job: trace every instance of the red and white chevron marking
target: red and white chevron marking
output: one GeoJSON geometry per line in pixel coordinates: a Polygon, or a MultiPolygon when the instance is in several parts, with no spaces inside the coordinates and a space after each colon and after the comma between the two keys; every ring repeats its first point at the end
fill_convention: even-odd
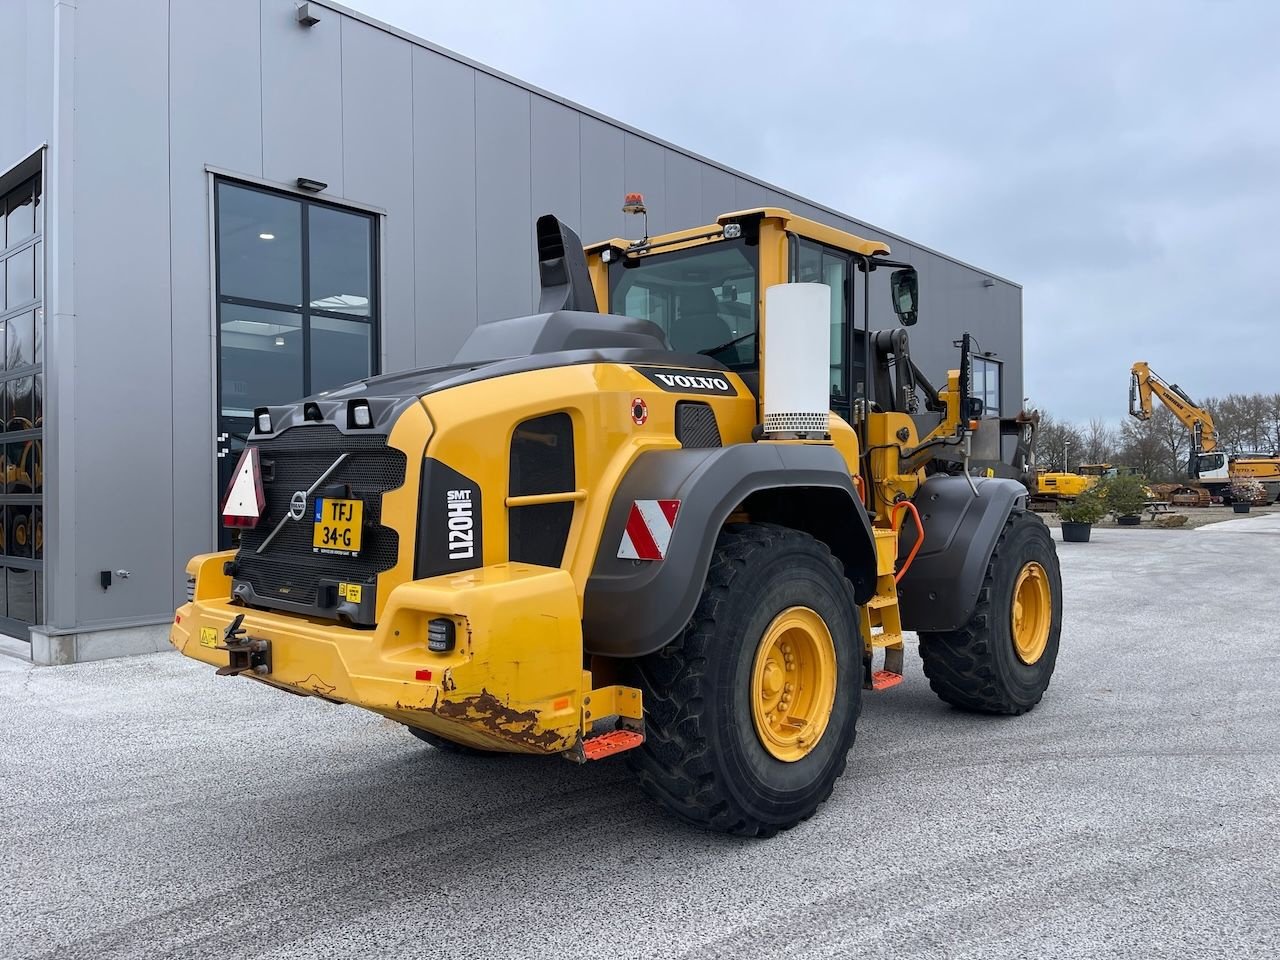
{"type": "Polygon", "coordinates": [[[622,559],[661,560],[665,557],[680,504],[680,500],[635,500],[632,505],[621,541],[617,556],[622,559]]]}

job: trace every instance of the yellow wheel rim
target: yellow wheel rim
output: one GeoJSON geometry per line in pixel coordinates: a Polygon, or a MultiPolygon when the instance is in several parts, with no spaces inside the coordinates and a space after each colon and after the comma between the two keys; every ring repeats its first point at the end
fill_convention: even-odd
{"type": "Polygon", "coordinates": [[[751,699],[753,719],[759,740],[772,757],[785,762],[795,762],[807,756],[820,740],[829,722],[835,698],[837,669],[835,649],[831,634],[822,618],[810,608],[797,606],[783,611],[770,623],[759,643],[752,672],[751,699]]]}
{"type": "Polygon", "coordinates": [[[1052,615],[1052,600],[1048,577],[1043,567],[1035,562],[1028,562],[1020,572],[1014,585],[1011,614],[1012,634],[1017,657],[1025,664],[1032,665],[1038,662],[1046,649],[1050,632],[1052,615]]]}

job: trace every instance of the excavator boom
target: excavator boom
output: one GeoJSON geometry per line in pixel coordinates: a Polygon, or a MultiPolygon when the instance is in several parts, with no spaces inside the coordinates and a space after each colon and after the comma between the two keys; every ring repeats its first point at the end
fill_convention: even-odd
{"type": "Polygon", "coordinates": [[[1153,412],[1152,395],[1156,396],[1192,433],[1194,445],[1193,453],[1210,453],[1217,449],[1218,443],[1213,418],[1209,412],[1197,404],[1178,385],[1169,383],[1150,370],[1146,362],[1139,361],[1132,365],[1129,402],[1131,415],[1140,420],[1149,420],[1153,412]]]}

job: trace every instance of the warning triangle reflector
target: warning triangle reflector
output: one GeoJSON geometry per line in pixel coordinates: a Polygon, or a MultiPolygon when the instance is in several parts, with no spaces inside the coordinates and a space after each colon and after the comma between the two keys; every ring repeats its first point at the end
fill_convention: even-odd
{"type": "Polygon", "coordinates": [[[243,451],[223,502],[222,515],[224,526],[248,528],[255,527],[265,508],[265,493],[261,479],[259,452],[256,446],[249,446],[243,451]]]}

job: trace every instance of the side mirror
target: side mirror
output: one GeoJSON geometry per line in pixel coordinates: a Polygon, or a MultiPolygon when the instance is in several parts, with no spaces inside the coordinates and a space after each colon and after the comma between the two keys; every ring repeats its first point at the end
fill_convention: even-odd
{"type": "Polygon", "coordinates": [[[894,270],[890,278],[893,307],[900,323],[904,326],[915,325],[918,317],[918,275],[913,267],[894,270]]]}

